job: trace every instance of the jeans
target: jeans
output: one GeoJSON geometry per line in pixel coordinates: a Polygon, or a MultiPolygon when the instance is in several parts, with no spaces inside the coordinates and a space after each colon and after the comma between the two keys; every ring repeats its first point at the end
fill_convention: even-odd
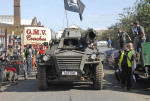
{"type": "Polygon", "coordinates": [[[28,57],[27,60],[27,69],[29,76],[31,74],[32,64],[32,58],[28,57]]]}
{"type": "Polygon", "coordinates": [[[137,52],[139,52],[140,54],[141,48],[141,44],[147,41],[146,40],[146,39],[137,38],[137,52]]]}
{"type": "Polygon", "coordinates": [[[28,61],[24,60],[24,78],[27,79],[27,62],[28,61]]]}

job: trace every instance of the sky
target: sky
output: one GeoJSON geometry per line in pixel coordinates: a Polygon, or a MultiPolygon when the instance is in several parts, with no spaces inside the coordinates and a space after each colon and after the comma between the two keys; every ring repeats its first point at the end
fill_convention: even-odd
{"type": "MultiPolygon", "coordinates": [[[[137,0],[81,0],[84,4],[86,6],[82,16],[83,16],[83,20],[81,23],[78,13],[67,11],[68,23],[69,26],[73,24],[74,24],[82,28],[83,29],[92,28],[96,28],[100,29],[107,28],[112,25],[118,22],[119,17],[118,13],[119,14],[123,12],[123,8],[132,7],[136,1],[137,0]]],[[[57,32],[59,30],[61,30],[67,27],[66,14],[64,8],[64,0],[21,0],[21,18],[24,19],[32,19],[36,16],[38,21],[41,21],[42,25],[44,25],[44,26],[52,29],[57,32]]],[[[14,6],[13,1],[15,0],[0,0],[0,15],[13,15],[14,10],[13,7],[14,6]]]]}

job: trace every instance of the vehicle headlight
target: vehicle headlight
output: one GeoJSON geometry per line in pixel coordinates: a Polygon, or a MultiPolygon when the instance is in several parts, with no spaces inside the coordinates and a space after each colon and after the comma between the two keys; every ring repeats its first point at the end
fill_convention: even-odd
{"type": "Polygon", "coordinates": [[[81,48],[84,46],[80,45],[80,49],[81,48]]]}
{"type": "Polygon", "coordinates": [[[96,59],[96,54],[92,54],[91,57],[91,59],[94,59],[92,60],[96,59]]]}
{"type": "Polygon", "coordinates": [[[47,56],[43,56],[43,60],[46,61],[50,58],[47,56]]]}

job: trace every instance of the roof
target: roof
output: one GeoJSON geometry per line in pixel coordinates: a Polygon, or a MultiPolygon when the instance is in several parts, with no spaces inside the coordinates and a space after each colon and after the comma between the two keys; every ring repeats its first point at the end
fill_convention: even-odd
{"type": "Polygon", "coordinates": [[[81,29],[80,27],[74,24],[69,27],[70,28],[81,29]]]}
{"type": "MultiPolygon", "coordinates": [[[[13,25],[14,23],[14,16],[12,15],[0,15],[0,25],[13,25]]],[[[34,19],[21,19],[21,25],[31,25],[36,26],[37,24],[37,19],[35,16],[34,19]]],[[[41,24],[40,20],[38,24],[41,25],[41,24]]]]}

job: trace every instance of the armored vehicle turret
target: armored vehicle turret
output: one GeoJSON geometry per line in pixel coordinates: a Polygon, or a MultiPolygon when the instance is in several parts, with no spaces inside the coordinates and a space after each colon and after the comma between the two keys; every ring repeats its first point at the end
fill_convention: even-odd
{"type": "Polygon", "coordinates": [[[91,82],[93,83],[93,87],[98,90],[101,90],[103,86],[103,65],[101,61],[97,56],[97,51],[92,49],[87,49],[89,44],[93,42],[96,36],[96,35],[93,30],[94,29],[88,29],[82,36],[79,29],[72,29],[66,28],[63,33],[62,37],[60,40],[59,44],[55,44],[51,46],[51,49],[46,51],[44,55],[42,55],[39,61],[38,66],[37,78],[38,82],[38,86],[40,90],[44,90],[47,89],[49,83],[56,81],[62,81],[81,82],[79,81],[86,82],[91,82]]]}

